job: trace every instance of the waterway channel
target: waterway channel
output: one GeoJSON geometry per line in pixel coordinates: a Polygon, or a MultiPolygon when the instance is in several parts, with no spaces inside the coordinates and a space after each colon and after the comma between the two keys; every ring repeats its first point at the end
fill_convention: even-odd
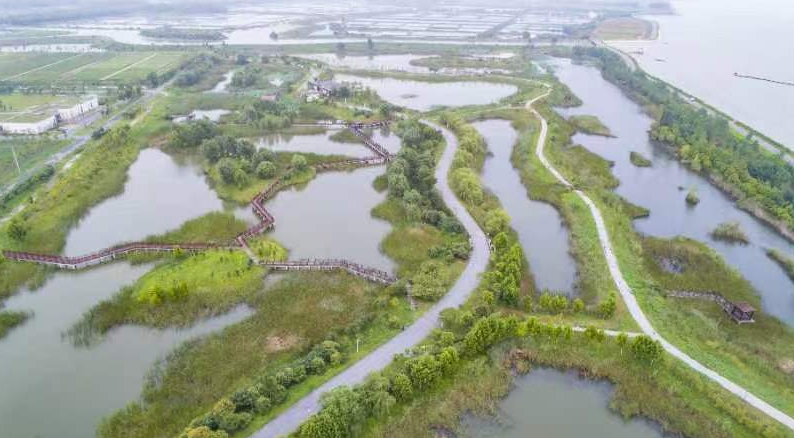
{"type": "Polygon", "coordinates": [[[639,419],[624,421],[617,415],[609,411],[608,406],[613,390],[612,384],[602,381],[596,382],[581,379],[572,372],[565,373],[551,369],[540,368],[515,379],[513,388],[505,399],[500,402],[496,420],[468,416],[464,417],[463,425],[468,434],[474,438],[521,438],[530,436],[564,438],[577,438],[585,436],[592,436],[616,438],[646,438],[663,436],[658,427],[646,421],[639,419]]]}
{"type": "Polygon", "coordinates": [[[652,121],[639,106],[625,96],[618,88],[604,80],[598,70],[590,66],[576,65],[564,60],[554,60],[553,64],[557,75],[584,103],[580,107],[557,110],[564,116],[583,114],[596,115],[613,132],[614,138],[580,134],[574,136],[573,141],[614,163],[612,171],[621,183],[616,192],[631,202],[649,209],[650,217],[634,221],[636,229],[645,234],[667,238],[681,235],[702,241],[715,250],[747,279],[761,295],[763,310],[779,318],[790,326],[794,326],[794,287],[782,268],[765,255],[766,248],[774,248],[794,258],[794,245],[760,221],[736,206],[734,202],[700,175],[688,170],[662,147],[651,143],[648,134],[652,121]],[[749,238],[750,245],[737,245],[713,240],[709,235],[719,224],[728,221],[738,222],[749,238]],[[642,168],[632,165],[629,159],[630,151],[636,151],[652,160],[652,167],[642,168]],[[695,207],[688,206],[684,200],[689,189],[696,189],[701,202],[695,207]]]}
{"type": "Polygon", "coordinates": [[[491,153],[485,161],[482,177],[484,183],[499,199],[511,218],[511,226],[517,233],[538,289],[572,294],[576,273],[575,262],[569,252],[569,241],[568,232],[555,208],[548,204],[530,199],[517,171],[513,168],[510,158],[518,136],[516,131],[508,120],[486,120],[472,124],[485,140],[491,153]]]}

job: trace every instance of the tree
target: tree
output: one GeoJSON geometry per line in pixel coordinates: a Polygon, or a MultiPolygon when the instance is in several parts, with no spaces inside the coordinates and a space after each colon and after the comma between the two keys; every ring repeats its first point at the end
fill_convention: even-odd
{"type": "Polygon", "coordinates": [[[438,357],[438,361],[440,365],[443,374],[445,375],[450,374],[455,367],[459,361],[459,354],[456,348],[451,346],[449,346],[444,348],[438,357]]]}
{"type": "Polygon", "coordinates": [[[298,171],[302,171],[306,170],[307,166],[307,162],[306,158],[302,155],[297,154],[292,156],[291,162],[291,166],[298,171]]]}
{"type": "Polygon", "coordinates": [[[664,350],[662,346],[659,342],[652,339],[646,335],[641,335],[636,337],[635,337],[631,345],[632,352],[637,360],[652,365],[653,363],[661,358],[664,350]]]}
{"type": "Polygon", "coordinates": [[[616,340],[617,343],[620,348],[621,355],[623,354],[623,350],[624,348],[628,343],[628,337],[625,332],[621,332],[617,335],[616,340]]]}
{"type": "Polygon", "coordinates": [[[278,40],[279,36],[278,35],[275,31],[272,31],[269,36],[271,40],[278,40]]]}
{"type": "Polygon", "coordinates": [[[200,427],[188,430],[186,437],[189,438],[228,438],[228,435],[225,431],[221,430],[212,431],[209,427],[205,426],[200,426],[200,427]]]}
{"type": "Polygon", "coordinates": [[[485,228],[489,235],[493,236],[503,231],[507,230],[510,224],[510,217],[504,209],[499,208],[489,211],[486,217],[485,224],[485,228]]]}
{"type": "Polygon", "coordinates": [[[159,79],[156,72],[152,71],[147,74],[146,80],[150,88],[156,88],[159,83],[159,79]]]}
{"type": "Polygon", "coordinates": [[[262,179],[267,179],[272,178],[275,174],[277,170],[275,164],[269,161],[263,161],[258,164],[256,170],[257,176],[262,179]]]}
{"type": "Polygon", "coordinates": [[[436,382],[441,377],[442,373],[441,363],[432,355],[427,354],[422,356],[408,360],[406,364],[406,371],[411,380],[412,385],[420,389],[424,389],[428,388],[436,382]]]}
{"type": "Polygon", "coordinates": [[[612,317],[616,310],[617,305],[615,296],[614,292],[610,292],[609,296],[599,304],[599,312],[604,319],[608,319],[612,317]]]}
{"type": "Polygon", "coordinates": [[[19,217],[14,217],[11,221],[8,227],[7,232],[10,237],[15,240],[20,241],[24,240],[27,235],[28,231],[28,227],[25,222],[19,219],[19,217]]]}
{"type": "Polygon", "coordinates": [[[577,314],[582,312],[585,308],[585,304],[581,298],[575,298],[572,303],[572,309],[573,313],[577,314]]]}
{"type": "Polygon", "coordinates": [[[408,400],[412,397],[413,391],[412,384],[410,378],[406,375],[402,373],[398,373],[392,378],[390,390],[396,399],[403,402],[408,400]]]}

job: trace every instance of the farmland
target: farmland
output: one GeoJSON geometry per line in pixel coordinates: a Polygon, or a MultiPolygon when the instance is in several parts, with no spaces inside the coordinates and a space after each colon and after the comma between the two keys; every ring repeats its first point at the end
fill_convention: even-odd
{"type": "Polygon", "coordinates": [[[124,83],[142,80],[151,72],[162,74],[179,67],[190,55],[183,52],[137,51],[133,52],[93,52],[77,54],[49,53],[0,53],[0,80],[15,83],[44,84],[55,83],[124,83]]]}

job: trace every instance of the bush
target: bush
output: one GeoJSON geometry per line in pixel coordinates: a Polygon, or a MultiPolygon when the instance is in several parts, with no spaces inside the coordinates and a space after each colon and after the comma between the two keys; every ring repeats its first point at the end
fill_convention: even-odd
{"type": "Polygon", "coordinates": [[[275,164],[269,161],[263,161],[258,164],[256,170],[257,176],[262,179],[267,179],[272,178],[275,174],[277,170],[275,164]]]}

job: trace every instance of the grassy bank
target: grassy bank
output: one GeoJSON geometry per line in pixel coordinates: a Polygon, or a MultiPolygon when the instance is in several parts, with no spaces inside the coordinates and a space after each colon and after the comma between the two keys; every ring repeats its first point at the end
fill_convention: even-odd
{"type": "MultiPolygon", "coordinates": [[[[253,382],[255,376],[273,370],[302,355],[312,346],[326,339],[333,338],[344,345],[347,350],[355,349],[355,339],[358,335],[369,349],[375,347],[369,343],[387,339],[399,330],[401,322],[409,313],[404,302],[394,307],[382,298],[385,292],[383,288],[344,273],[295,273],[286,275],[272,286],[259,288],[247,301],[256,311],[251,317],[220,332],[185,344],[172,353],[151,372],[140,401],[132,403],[103,422],[98,433],[100,437],[130,437],[175,436],[195,417],[207,411],[220,399],[253,382]],[[388,314],[395,315],[397,319],[390,324],[388,314]]],[[[319,384],[318,379],[304,382],[305,387],[289,389],[298,393],[319,384]]]]}
{"type": "Polygon", "coordinates": [[[169,260],[153,269],[129,287],[125,287],[113,297],[98,304],[86,313],[69,332],[76,343],[85,344],[101,337],[114,327],[126,324],[134,324],[160,328],[188,326],[198,320],[222,314],[238,304],[247,300],[260,289],[265,269],[251,264],[247,255],[243,251],[216,250],[192,255],[175,255],[169,260]]]}
{"type": "Polygon", "coordinates": [[[588,115],[576,115],[570,117],[568,120],[577,130],[583,133],[593,135],[597,135],[609,137],[613,136],[609,128],[602,123],[596,116],[588,115]]]}
{"type": "Polygon", "coordinates": [[[31,315],[30,313],[15,311],[0,310],[0,340],[14,328],[19,325],[25,322],[31,315]]]}

